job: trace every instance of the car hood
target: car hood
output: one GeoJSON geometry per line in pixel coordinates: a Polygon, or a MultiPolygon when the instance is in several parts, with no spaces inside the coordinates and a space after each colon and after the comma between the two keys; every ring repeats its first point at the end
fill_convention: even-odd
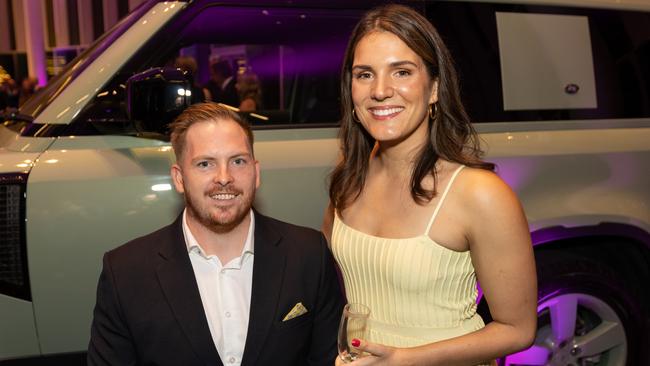
{"type": "Polygon", "coordinates": [[[42,153],[54,142],[55,138],[45,138],[23,137],[3,126],[0,126],[0,174],[7,173],[29,173],[35,162],[42,153]]]}

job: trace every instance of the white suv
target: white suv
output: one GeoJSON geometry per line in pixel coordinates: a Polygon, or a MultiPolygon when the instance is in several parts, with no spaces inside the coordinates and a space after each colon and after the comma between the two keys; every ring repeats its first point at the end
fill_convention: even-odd
{"type": "MultiPolygon", "coordinates": [[[[63,364],[83,363],[103,252],[171,222],[182,208],[182,199],[173,191],[168,169],[174,158],[164,127],[188,100],[183,92],[166,100],[156,91],[190,89],[188,81],[168,68],[177,55],[193,56],[199,66],[193,76],[195,84],[207,82],[214,59],[226,59],[260,78],[262,93],[262,108],[245,115],[255,127],[255,149],[262,168],[262,183],[255,206],[263,213],[298,224],[319,228],[327,201],[326,180],[338,154],[339,70],[348,35],[362,12],[372,5],[367,1],[285,1],[199,1],[147,1],[87,49],[18,112],[7,116],[0,128],[0,361],[44,356],[63,364]]],[[[435,23],[457,61],[465,104],[484,142],[488,159],[498,165],[498,173],[519,195],[528,217],[539,270],[539,316],[537,338],[532,348],[502,360],[507,364],[546,365],[649,365],[650,293],[650,6],[645,0],[562,1],[563,5],[535,5],[535,1],[504,1],[500,3],[445,1],[412,3],[435,23]]]]}

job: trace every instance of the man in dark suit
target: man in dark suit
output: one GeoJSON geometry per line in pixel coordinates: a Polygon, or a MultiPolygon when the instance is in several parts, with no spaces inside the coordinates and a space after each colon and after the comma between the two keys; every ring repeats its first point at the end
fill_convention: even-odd
{"type": "Polygon", "coordinates": [[[211,78],[205,86],[211,93],[212,102],[223,103],[235,107],[239,107],[240,103],[239,95],[235,85],[237,81],[229,60],[223,59],[216,62],[211,65],[211,78]]]}
{"type": "Polygon", "coordinates": [[[342,309],[342,298],[333,262],[322,234],[314,230],[284,223],[262,215],[251,208],[259,183],[259,165],[253,154],[253,136],[249,126],[236,114],[218,104],[194,104],[183,112],[172,125],[172,142],[177,160],[170,170],[176,190],[185,195],[185,211],[170,225],[106,253],[99,282],[88,354],[88,365],[333,365],[336,355],[336,333],[342,309]]]}

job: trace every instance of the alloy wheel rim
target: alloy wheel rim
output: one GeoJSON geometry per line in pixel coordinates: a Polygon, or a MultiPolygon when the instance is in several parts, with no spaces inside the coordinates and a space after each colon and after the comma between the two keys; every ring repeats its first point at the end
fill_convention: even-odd
{"type": "Polygon", "coordinates": [[[556,292],[543,299],[538,306],[538,327],[534,345],[527,349],[506,357],[505,366],[524,365],[567,366],[594,366],[598,365],[617,366],[625,366],[627,354],[627,339],[622,322],[611,306],[598,298],[587,294],[577,293],[560,294],[556,292]]]}

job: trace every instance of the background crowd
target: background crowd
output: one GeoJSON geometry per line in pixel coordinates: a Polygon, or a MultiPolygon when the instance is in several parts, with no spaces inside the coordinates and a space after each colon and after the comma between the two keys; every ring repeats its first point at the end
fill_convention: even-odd
{"type": "Polygon", "coordinates": [[[4,78],[0,79],[0,112],[5,112],[17,109],[38,90],[38,80],[34,77],[25,77],[19,82],[18,82],[6,74],[4,78]]]}
{"type": "MultiPolygon", "coordinates": [[[[262,104],[262,97],[261,86],[258,76],[248,68],[235,70],[229,60],[218,60],[211,64],[210,78],[203,86],[194,78],[197,73],[197,62],[192,56],[180,56],[175,59],[174,66],[187,72],[193,84],[193,103],[206,102],[214,102],[226,104],[239,109],[243,112],[252,112],[260,109],[262,104]]],[[[17,81],[6,73],[1,73],[0,78],[0,113],[6,113],[20,108],[39,88],[38,79],[30,76],[21,79],[17,81]]]]}

